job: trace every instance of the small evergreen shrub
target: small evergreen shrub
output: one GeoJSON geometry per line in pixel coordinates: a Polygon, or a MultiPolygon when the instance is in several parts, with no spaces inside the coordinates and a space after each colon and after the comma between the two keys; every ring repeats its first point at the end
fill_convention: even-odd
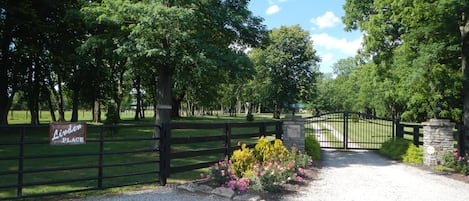
{"type": "Polygon", "coordinates": [[[104,121],[104,125],[108,125],[111,126],[107,128],[106,131],[107,134],[114,135],[118,133],[118,128],[114,126],[117,125],[119,122],[119,111],[117,111],[117,107],[116,107],[115,103],[110,101],[110,102],[107,103],[107,107],[106,120],[104,121]]]}
{"type": "Polygon", "coordinates": [[[420,148],[416,146],[413,144],[411,144],[402,158],[404,163],[422,164],[423,164],[423,148],[420,148]]]}
{"type": "Polygon", "coordinates": [[[379,153],[389,157],[394,160],[403,160],[403,157],[406,153],[409,147],[412,143],[413,142],[404,139],[400,139],[396,140],[390,139],[392,140],[389,140],[384,143],[379,151],[379,153]]]}
{"type": "Polygon", "coordinates": [[[318,141],[315,136],[311,135],[309,135],[305,137],[305,150],[306,154],[312,158],[312,160],[319,160],[321,157],[321,152],[320,145],[318,141]]]}
{"type": "Polygon", "coordinates": [[[247,114],[246,117],[246,121],[252,122],[253,120],[254,122],[254,118],[253,114],[247,114]]]}
{"type": "Polygon", "coordinates": [[[256,161],[256,157],[254,156],[253,151],[246,147],[246,144],[243,144],[240,150],[235,150],[232,155],[231,157],[233,173],[235,175],[238,177],[243,177],[246,171],[252,171],[254,165],[256,161]]]}

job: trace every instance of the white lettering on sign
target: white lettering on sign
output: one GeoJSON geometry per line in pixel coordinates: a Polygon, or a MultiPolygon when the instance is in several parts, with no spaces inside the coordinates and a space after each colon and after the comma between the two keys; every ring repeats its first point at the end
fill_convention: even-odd
{"type": "Polygon", "coordinates": [[[86,129],[87,125],[82,123],[54,123],[50,124],[49,134],[50,144],[53,145],[61,145],[74,144],[72,145],[81,144],[85,144],[86,142],[86,129]]]}
{"type": "Polygon", "coordinates": [[[82,137],[77,137],[69,138],[66,137],[62,138],[62,143],[68,144],[71,143],[69,144],[74,143],[84,143],[84,138],[82,137]]]}
{"type": "Polygon", "coordinates": [[[82,128],[82,125],[80,124],[76,124],[78,125],[68,125],[70,126],[66,129],[55,129],[53,135],[52,139],[53,141],[58,139],[60,138],[64,138],[64,140],[66,136],[74,133],[78,131],[82,128]]]}

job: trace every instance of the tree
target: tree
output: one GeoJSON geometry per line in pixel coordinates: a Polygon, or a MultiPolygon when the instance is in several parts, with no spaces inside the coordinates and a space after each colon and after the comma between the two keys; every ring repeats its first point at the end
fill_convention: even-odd
{"type": "Polygon", "coordinates": [[[402,118],[413,121],[422,121],[434,115],[434,108],[438,103],[443,109],[441,116],[455,120],[460,122],[462,105],[461,100],[461,70],[459,69],[458,58],[461,57],[463,38],[458,27],[468,21],[464,17],[465,9],[467,12],[468,3],[464,1],[442,0],[422,1],[358,0],[350,1],[343,5],[346,13],[343,19],[347,30],[359,29],[367,33],[364,39],[364,49],[361,55],[364,61],[371,60],[376,64],[373,68],[378,81],[383,87],[383,97],[382,101],[394,116],[402,114],[402,118]]]}
{"type": "Polygon", "coordinates": [[[253,50],[252,57],[259,73],[265,73],[262,77],[267,78],[265,90],[266,88],[269,94],[268,98],[271,100],[274,107],[274,118],[279,118],[280,110],[288,104],[296,103],[298,101],[309,101],[310,90],[315,81],[317,68],[316,63],[320,60],[316,54],[309,36],[309,32],[302,30],[299,25],[289,27],[283,26],[278,29],[274,29],[269,33],[268,40],[257,49],[253,50]]]}

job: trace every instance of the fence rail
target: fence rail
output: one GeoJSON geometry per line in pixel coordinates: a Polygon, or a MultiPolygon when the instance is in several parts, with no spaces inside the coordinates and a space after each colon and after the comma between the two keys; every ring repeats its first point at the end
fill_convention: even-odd
{"type": "Polygon", "coordinates": [[[135,125],[101,126],[88,125],[86,143],[81,145],[49,145],[48,125],[35,126],[25,125],[0,126],[0,191],[0,200],[7,200],[48,196],[134,185],[156,183],[165,186],[168,178],[172,174],[208,167],[239,148],[239,143],[243,143],[253,147],[260,136],[271,136],[270,139],[282,139],[282,122],[260,122],[255,123],[194,124],[190,123],[173,123],[161,125],[135,125]],[[154,133],[156,129],[160,130],[160,136],[155,138],[154,133]],[[117,128],[118,134],[113,133],[117,128]],[[188,162],[196,158],[195,162],[188,162]]]}
{"type": "MultiPolygon", "coordinates": [[[[398,125],[397,123],[397,128],[396,137],[399,139],[407,139],[411,138],[414,145],[418,147],[422,145],[423,145],[423,126],[421,125],[415,124],[399,123],[398,125]]],[[[455,149],[456,148],[460,154],[464,155],[464,153],[468,153],[469,151],[469,135],[467,135],[464,128],[462,124],[457,124],[454,129],[453,139],[457,142],[455,149]]]]}

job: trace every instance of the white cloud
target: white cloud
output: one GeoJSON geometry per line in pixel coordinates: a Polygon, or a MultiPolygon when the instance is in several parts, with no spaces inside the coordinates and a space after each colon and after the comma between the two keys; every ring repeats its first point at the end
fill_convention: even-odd
{"type": "Polygon", "coordinates": [[[325,49],[332,50],[338,50],[347,55],[348,55],[352,56],[356,54],[358,49],[359,50],[362,46],[362,44],[363,38],[361,37],[357,39],[350,41],[349,41],[345,38],[341,38],[339,39],[331,36],[325,33],[320,33],[322,34],[315,34],[311,35],[311,39],[313,40],[313,45],[316,46],[324,47],[325,49]]]}
{"type": "Polygon", "coordinates": [[[271,6],[266,10],[266,14],[269,15],[275,14],[276,13],[280,11],[280,7],[277,5],[273,5],[271,6]]]}
{"type": "Polygon", "coordinates": [[[287,0],[269,0],[269,4],[271,5],[284,2],[289,1],[287,0]]]}
{"type": "Polygon", "coordinates": [[[322,55],[321,58],[321,62],[328,62],[332,61],[333,57],[334,57],[333,54],[329,53],[322,55]]]}
{"type": "Polygon", "coordinates": [[[314,18],[310,19],[312,23],[317,25],[320,29],[329,27],[333,27],[338,23],[340,23],[340,19],[332,12],[331,11],[327,11],[324,15],[314,18]]]}

